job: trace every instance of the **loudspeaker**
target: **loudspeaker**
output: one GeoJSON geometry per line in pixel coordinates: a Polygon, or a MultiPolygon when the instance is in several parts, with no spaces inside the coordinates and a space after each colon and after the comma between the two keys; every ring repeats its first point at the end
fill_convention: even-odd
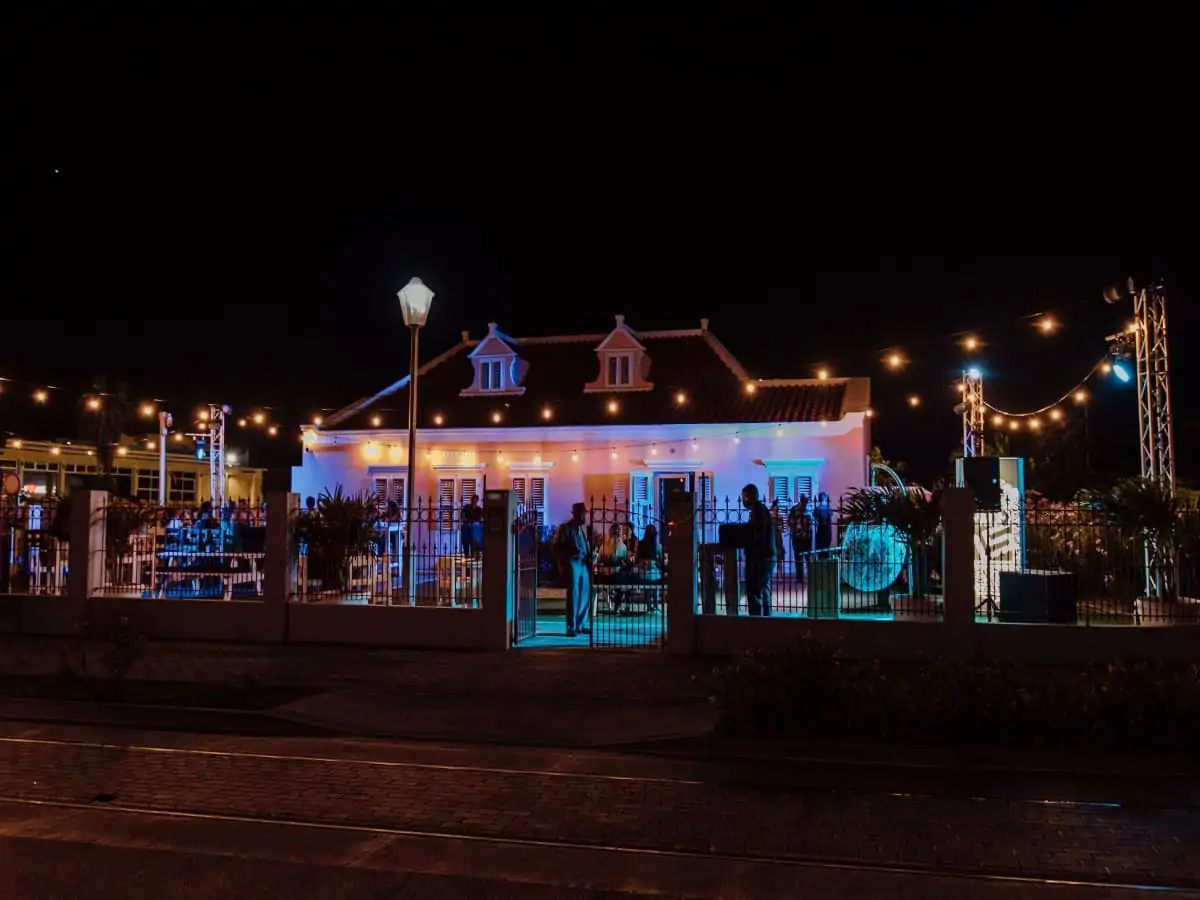
{"type": "Polygon", "coordinates": [[[964,485],[972,490],[977,508],[981,510],[997,510],[1001,509],[1000,457],[986,456],[965,458],[961,460],[964,485]]]}

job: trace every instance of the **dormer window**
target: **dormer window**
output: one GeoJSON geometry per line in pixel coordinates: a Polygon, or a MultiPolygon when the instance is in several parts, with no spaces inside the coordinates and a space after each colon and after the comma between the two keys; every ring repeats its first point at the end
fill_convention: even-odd
{"type": "Polygon", "coordinates": [[[460,392],[461,396],[489,394],[521,395],[525,390],[523,383],[528,365],[517,355],[517,342],[498,331],[496,323],[490,323],[488,335],[478,344],[469,356],[475,371],[474,378],[471,385],[460,392]]]}
{"type": "Polygon", "coordinates": [[[615,328],[596,349],[599,365],[599,373],[595,380],[585,385],[585,392],[622,391],[647,391],[653,389],[653,384],[647,380],[651,362],[645,347],[641,344],[635,332],[626,325],[623,316],[617,315],[615,328]]]}
{"type": "Polygon", "coordinates": [[[631,385],[632,356],[628,354],[608,356],[608,365],[607,386],[612,387],[627,387],[631,385]]]}
{"type": "Polygon", "coordinates": [[[496,360],[479,361],[479,387],[481,391],[503,391],[503,366],[502,361],[496,360]]]}

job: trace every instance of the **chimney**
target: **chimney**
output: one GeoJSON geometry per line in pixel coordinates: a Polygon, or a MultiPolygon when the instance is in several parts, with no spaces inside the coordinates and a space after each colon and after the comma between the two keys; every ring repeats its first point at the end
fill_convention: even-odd
{"type": "Polygon", "coordinates": [[[464,342],[468,342],[470,339],[468,330],[461,330],[461,340],[464,342]]]}
{"type": "Polygon", "coordinates": [[[625,316],[622,314],[617,314],[615,317],[616,327],[619,328],[624,327],[625,323],[625,316]]]}
{"type": "Polygon", "coordinates": [[[497,332],[498,328],[498,324],[494,322],[490,322],[488,325],[488,330],[489,336],[495,336],[497,332]]]}
{"type": "Polygon", "coordinates": [[[709,318],[701,318],[700,323],[700,327],[701,331],[707,332],[709,328],[709,318]]]}

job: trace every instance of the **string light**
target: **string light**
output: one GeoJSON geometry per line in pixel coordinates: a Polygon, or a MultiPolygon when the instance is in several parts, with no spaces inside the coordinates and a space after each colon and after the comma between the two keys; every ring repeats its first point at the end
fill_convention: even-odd
{"type": "Polygon", "coordinates": [[[579,462],[579,453],[576,451],[572,451],[571,458],[572,462],[579,462]]]}
{"type": "Polygon", "coordinates": [[[91,397],[86,400],[86,406],[89,411],[98,411],[101,407],[101,400],[97,397],[91,397]]]}
{"type": "Polygon", "coordinates": [[[609,414],[616,414],[619,410],[619,404],[614,400],[610,400],[607,404],[607,410],[609,414]]]}
{"type": "Polygon", "coordinates": [[[140,407],[140,415],[146,418],[150,418],[154,416],[156,411],[154,405],[146,403],[140,407]]]}
{"type": "Polygon", "coordinates": [[[549,422],[553,417],[553,411],[551,407],[547,406],[542,409],[542,419],[549,422]]]}
{"type": "Polygon", "coordinates": [[[913,408],[919,407],[921,404],[921,399],[918,395],[912,394],[907,399],[908,405],[913,408]]]}
{"type": "Polygon", "coordinates": [[[691,442],[691,449],[694,451],[698,449],[699,445],[697,440],[694,437],[691,442]]]}
{"type": "Polygon", "coordinates": [[[436,414],[433,419],[434,426],[440,426],[444,424],[444,417],[440,414],[436,414]]]}
{"type": "Polygon", "coordinates": [[[323,419],[321,415],[317,415],[312,417],[312,426],[320,427],[323,423],[323,419]]]}
{"type": "Polygon", "coordinates": [[[270,426],[267,430],[267,432],[270,437],[275,437],[278,433],[278,428],[275,426],[270,426]]]}
{"type": "Polygon", "coordinates": [[[1063,415],[1061,409],[1055,408],[1050,410],[1048,414],[1050,419],[1054,421],[1058,421],[1061,420],[1063,415]]]}
{"type": "Polygon", "coordinates": [[[651,455],[657,455],[658,451],[657,443],[652,443],[650,450],[651,455]]]}
{"type": "Polygon", "coordinates": [[[611,452],[611,458],[615,460],[616,459],[618,458],[618,452],[616,448],[614,447],[611,452]]]}
{"type": "Polygon", "coordinates": [[[1058,328],[1058,324],[1055,319],[1049,316],[1043,316],[1035,321],[1039,330],[1044,334],[1051,334],[1058,328]]]}
{"type": "Polygon", "coordinates": [[[252,418],[254,424],[258,425],[262,425],[265,421],[265,415],[262,413],[255,413],[252,418]]]}
{"type": "Polygon", "coordinates": [[[900,353],[893,352],[887,356],[886,363],[889,368],[893,370],[899,370],[904,366],[905,362],[904,358],[900,353]]]}
{"type": "Polygon", "coordinates": [[[1078,404],[1082,404],[1087,402],[1088,396],[1086,392],[1082,390],[1076,390],[1073,395],[1073,400],[1078,404]]]}
{"type": "Polygon", "coordinates": [[[757,390],[757,386],[752,382],[747,382],[744,387],[745,392],[748,394],[755,394],[757,390]]]}
{"type": "Polygon", "coordinates": [[[199,421],[204,422],[209,421],[209,414],[208,410],[200,410],[198,413],[198,417],[199,421]]]}
{"type": "Polygon", "coordinates": [[[373,428],[379,428],[382,424],[382,418],[377,415],[372,416],[370,421],[373,428]]]}
{"type": "Polygon", "coordinates": [[[682,392],[677,392],[675,395],[675,401],[676,405],[682,406],[686,403],[687,399],[686,395],[682,392]]]}
{"type": "Polygon", "coordinates": [[[817,370],[816,375],[818,380],[827,380],[829,377],[829,369],[822,367],[817,370]]]}
{"type": "Polygon", "coordinates": [[[243,428],[247,426],[247,420],[244,418],[239,418],[237,421],[237,426],[243,428]]]}
{"type": "Polygon", "coordinates": [[[980,345],[979,339],[972,335],[968,335],[962,340],[962,345],[964,349],[970,352],[977,350],[980,345]]]}
{"type": "Polygon", "coordinates": [[[44,390],[38,389],[33,392],[33,399],[35,403],[44,404],[48,401],[48,393],[44,390]]]}
{"type": "Polygon", "coordinates": [[[502,420],[502,415],[498,412],[493,412],[491,419],[494,424],[499,424],[502,420]]]}

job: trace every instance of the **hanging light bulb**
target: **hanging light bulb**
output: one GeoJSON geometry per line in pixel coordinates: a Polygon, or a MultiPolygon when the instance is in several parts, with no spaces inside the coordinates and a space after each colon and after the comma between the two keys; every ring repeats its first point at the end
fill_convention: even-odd
{"type": "Polygon", "coordinates": [[[578,452],[572,452],[571,456],[571,460],[574,462],[578,462],[579,458],[579,456],[578,452]]]}
{"type": "Polygon", "coordinates": [[[254,424],[258,425],[262,425],[265,421],[265,415],[260,412],[253,415],[253,420],[254,424]]]}
{"type": "Polygon", "coordinates": [[[733,439],[735,444],[740,444],[740,435],[739,435],[735,433],[734,437],[733,439]]]}
{"type": "Polygon", "coordinates": [[[747,382],[744,387],[745,392],[748,394],[755,394],[757,390],[757,386],[752,382],[747,382]]]}
{"type": "Polygon", "coordinates": [[[829,377],[829,369],[822,367],[817,369],[816,376],[818,380],[827,380],[829,377]]]}
{"type": "Polygon", "coordinates": [[[1053,317],[1046,315],[1036,320],[1036,326],[1042,333],[1047,335],[1052,333],[1058,328],[1058,324],[1053,317]]]}
{"type": "Polygon", "coordinates": [[[244,418],[238,418],[237,423],[238,427],[246,427],[248,421],[244,418]]]}
{"type": "Polygon", "coordinates": [[[783,427],[782,423],[776,425],[776,437],[783,437],[783,427]]]}
{"type": "Polygon", "coordinates": [[[618,452],[616,448],[614,447],[611,452],[611,458],[615,460],[616,459],[618,458],[618,452]]]}
{"type": "Polygon", "coordinates": [[[382,418],[378,415],[372,416],[370,421],[373,428],[379,428],[382,424],[382,418]]]}
{"type": "Polygon", "coordinates": [[[698,448],[698,442],[694,437],[691,442],[691,449],[695,452],[698,448]]]}
{"type": "Polygon", "coordinates": [[[979,341],[974,335],[967,335],[963,340],[962,344],[964,349],[968,351],[975,351],[979,346],[979,341]]]}
{"type": "Polygon", "coordinates": [[[436,414],[433,418],[433,422],[435,426],[440,426],[444,424],[444,417],[440,414],[436,414]]]}
{"type": "Polygon", "coordinates": [[[658,451],[657,444],[652,444],[650,450],[651,455],[657,455],[658,451]]]}
{"type": "Polygon", "coordinates": [[[34,391],[33,396],[34,403],[43,404],[48,401],[48,395],[47,391],[39,389],[34,391]]]}
{"type": "Polygon", "coordinates": [[[1055,409],[1050,410],[1048,414],[1050,419],[1054,421],[1058,421],[1062,419],[1063,414],[1060,409],[1055,408],[1055,409]]]}
{"type": "Polygon", "coordinates": [[[994,415],[992,419],[993,425],[999,427],[1003,425],[1005,420],[1002,415],[994,415]]]}
{"type": "Polygon", "coordinates": [[[313,416],[311,424],[319,428],[323,423],[323,416],[317,415],[313,416]]]}

